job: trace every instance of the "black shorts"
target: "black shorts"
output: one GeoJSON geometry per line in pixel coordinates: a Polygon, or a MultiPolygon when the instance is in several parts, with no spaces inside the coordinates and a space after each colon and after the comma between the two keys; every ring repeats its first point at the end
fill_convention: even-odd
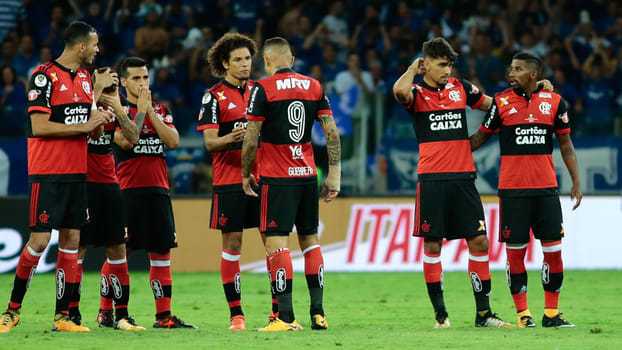
{"type": "Polygon", "coordinates": [[[113,245],[125,243],[127,238],[127,232],[125,222],[125,215],[120,187],[118,183],[99,183],[87,182],[87,196],[89,208],[90,220],[81,230],[80,245],[92,245],[96,246],[113,245]]]}
{"type": "Polygon", "coordinates": [[[319,221],[319,192],[317,183],[308,183],[310,184],[290,185],[262,185],[260,216],[260,232],[269,236],[289,234],[295,224],[297,233],[303,235],[307,235],[316,234],[319,221]]]}
{"type": "Polygon", "coordinates": [[[448,240],[477,236],[486,234],[485,218],[481,199],[475,187],[473,180],[449,180],[447,181],[419,181],[417,185],[417,198],[416,203],[414,236],[438,239],[444,238],[448,240]]]}
{"type": "Polygon", "coordinates": [[[31,182],[29,185],[29,201],[30,205],[29,220],[29,226],[32,232],[51,232],[52,229],[79,229],[89,220],[89,216],[87,204],[87,197],[86,182],[61,183],[49,182],[31,182]]]}
{"type": "Polygon", "coordinates": [[[173,212],[170,197],[164,189],[152,191],[131,189],[122,191],[125,208],[128,235],[127,246],[132,249],[145,249],[150,252],[162,252],[178,246],[175,228],[173,212]]]}
{"type": "MultiPolygon", "coordinates": [[[[259,216],[260,200],[259,198],[247,196],[242,190],[233,191],[213,192],[212,200],[210,228],[220,230],[224,233],[235,232],[241,232],[246,228],[259,227],[259,216]]],[[[255,190],[260,196],[261,191],[255,190]]]]}
{"type": "Polygon", "coordinates": [[[530,229],[533,231],[534,237],[540,240],[550,240],[555,241],[564,238],[562,211],[558,194],[550,196],[524,197],[499,197],[500,217],[500,230],[499,241],[509,243],[528,243],[530,240],[530,229]]]}

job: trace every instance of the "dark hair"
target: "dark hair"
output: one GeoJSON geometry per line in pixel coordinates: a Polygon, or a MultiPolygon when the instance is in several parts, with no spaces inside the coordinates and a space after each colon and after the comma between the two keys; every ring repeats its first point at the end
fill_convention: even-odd
{"type": "Polygon", "coordinates": [[[91,33],[97,33],[94,27],[84,22],[80,21],[72,21],[65,30],[63,36],[64,41],[66,46],[71,47],[78,43],[83,42],[87,42],[91,33]]]}
{"type": "Polygon", "coordinates": [[[272,46],[283,46],[287,47],[291,50],[292,49],[288,41],[285,39],[281,37],[274,37],[267,39],[264,43],[264,50],[272,46]]]}
{"type": "Polygon", "coordinates": [[[118,68],[116,70],[122,77],[127,78],[129,74],[128,68],[132,68],[141,67],[145,67],[148,65],[147,64],[142,58],[133,56],[134,57],[128,57],[124,59],[118,64],[118,68]]]}
{"type": "Polygon", "coordinates": [[[425,42],[424,42],[422,51],[424,58],[430,58],[434,59],[441,58],[447,58],[450,62],[454,62],[458,56],[458,53],[454,51],[454,50],[447,40],[441,37],[438,37],[425,42]]]}
{"type": "Polygon", "coordinates": [[[226,74],[226,70],[222,63],[224,61],[229,61],[231,52],[234,50],[241,48],[246,48],[249,50],[251,57],[258,51],[255,42],[250,38],[244,35],[237,33],[227,33],[214,43],[214,44],[207,53],[207,59],[213,75],[222,77],[226,74]]]}
{"type": "Polygon", "coordinates": [[[519,52],[512,57],[512,60],[521,60],[525,61],[530,64],[535,65],[535,70],[539,75],[542,71],[543,65],[541,59],[534,55],[527,52],[519,52]]]}
{"type": "MultiPolygon", "coordinates": [[[[4,70],[7,68],[12,72],[13,76],[11,83],[13,86],[17,81],[17,74],[15,68],[8,64],[5,64],[0,67],[0,74],[4,75],[3,74],[4,70]]],[[[2,75],[2,84],[0,85],[4,85],[4,78],[2,75]]]]}

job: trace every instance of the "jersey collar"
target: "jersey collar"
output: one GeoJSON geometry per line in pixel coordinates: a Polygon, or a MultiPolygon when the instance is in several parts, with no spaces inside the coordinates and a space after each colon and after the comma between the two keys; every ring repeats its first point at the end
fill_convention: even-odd
{"type": "Polygon", "coordinates": [[[524,98],[528,101],[530,101],[531,95],[533,95],[539,93],[543,88],[542,86],[538,86],[531,94],[529,97],[525,92],[524,92],[521,90],[513,89],[513,91],[516,95],[524,98]]]}
{"type": "Polygon", "coordinates": [[[246,84],[239,86],[241,85],[234,85],[229,82],[225,79],[222,79],[222,84],[232,89],[235,89],[243,93],[244,93],[245,90],[248,83],[248,79],[246,84]]]}
{"type": "Polygon", "coordinates": [[[291,68],[283,68],[278,70],[274,73],[277,74],[291,72],[296,72],[291,68]]]}
{"type": "Polygon", "coordinates": [[[440,87],[433,87],[425,82],[423,79],[420,83],[423,87],[431,91],[433,91],[437,92],[442,90],[445,89],[445,85],[444,84],[439,86],[440,87]]]}

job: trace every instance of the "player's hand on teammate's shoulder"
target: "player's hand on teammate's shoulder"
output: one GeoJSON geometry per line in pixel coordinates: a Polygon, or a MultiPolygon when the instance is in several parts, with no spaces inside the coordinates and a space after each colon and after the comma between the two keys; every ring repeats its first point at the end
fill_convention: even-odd
{"type": "Polygon", "coordinates": [[[551,82],[547,79],[543,79],[536,82],[536,83],[538,87],[542,86],[542,89],[548,91],[553,91],[554,89],[554,87],[551,82]]]}
{"type": "Polygon", "coordinates": [[[251,174],[249,177],[243,177],[242,179],[242,183],[243,189],[246,195],[254,197],[258,197],[257,193],[253,190],[253,187],[258,187],[258,185],[254,175],[251,174]]]}

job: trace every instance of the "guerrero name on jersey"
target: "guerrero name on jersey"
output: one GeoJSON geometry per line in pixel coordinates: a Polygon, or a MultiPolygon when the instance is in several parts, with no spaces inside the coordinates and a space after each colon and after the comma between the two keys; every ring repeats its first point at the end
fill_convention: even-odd
{"type": "Polygon", "coordinates": [[[260,172],[262,182],[267,184],[306,183],[317,182],[317,175],[311,141],[311,131],[314,121],[321,115],[332,115],[328,100],[323,93],[320,83],[316,80],[297,73],[290,69],[281,69],[271,76],[258,81],[252,91],[247,112],[247,120],[263,121],[261,133],[262,151],[262,158],[260,172]]]}

